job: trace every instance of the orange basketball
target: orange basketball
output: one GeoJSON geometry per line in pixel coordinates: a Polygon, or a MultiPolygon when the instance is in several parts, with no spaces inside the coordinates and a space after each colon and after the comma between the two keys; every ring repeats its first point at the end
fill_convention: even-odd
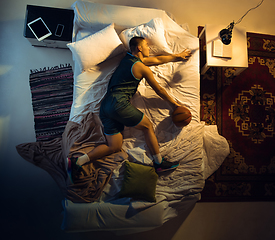
{"type": "Polygon", "coordinates": [[[183,106],[180,106],[176,108],[172,114],[172,119],[174,124],[178,127],[183,127],[188,125],[191,121],[192,116],[190,110],[183,106]]]}

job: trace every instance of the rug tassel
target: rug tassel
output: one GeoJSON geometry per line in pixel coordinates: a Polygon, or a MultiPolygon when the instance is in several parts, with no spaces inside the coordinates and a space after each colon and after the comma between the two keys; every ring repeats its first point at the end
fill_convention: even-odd
{"type": "Polygon", "coordinates": [[[71,67],[70,63],[64,63],[66,64],[61,64],[58,66],[50,67],[46,67],[38,69],[31,69],[30,72],[31,74],[36,73],[48,71],[53,70],[63,69],[64,68],[71,67]]]}

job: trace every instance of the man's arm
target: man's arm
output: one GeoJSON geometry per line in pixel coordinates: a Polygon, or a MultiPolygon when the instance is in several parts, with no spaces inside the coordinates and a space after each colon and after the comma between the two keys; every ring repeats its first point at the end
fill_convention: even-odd
{"type": "Polygon", "coordinates": [[[140,79],[144,77],[148,83],[159,96],[163,99],[169,102],[176,107],[180,105],[167,93],[165,89],[158,84],[154,77],[152,72],[150,68],[139,62],[140,63],[136,63],[133,67],[133,73],[136,78],[140,79]]]}
{"type": "Polygon", "coordinates": [[[147,57],[143,58],[142,61],[145,64],[143,65],[150,66],[163,64],[165,63],[179,61],[188,60],[188,59],[191,55],[191,51],[187,49],[182,52],[178,54],[162,55],[161,56],[147,57]]]}

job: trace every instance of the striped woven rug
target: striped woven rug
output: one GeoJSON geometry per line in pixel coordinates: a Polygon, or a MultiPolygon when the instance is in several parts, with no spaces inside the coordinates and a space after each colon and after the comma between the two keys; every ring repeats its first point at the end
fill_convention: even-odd
{"type": "Polygon", "coordinates": [[[36,141],[47,141],[61,137],[69,118],[71,106],[73,99],[73,72],[70,64],[60,64],[62,65],[49,68],[49,67],[41,69],[30,70],[30,75],[29,79],[32,98],[32,102],[34,117],[36,141]]]}

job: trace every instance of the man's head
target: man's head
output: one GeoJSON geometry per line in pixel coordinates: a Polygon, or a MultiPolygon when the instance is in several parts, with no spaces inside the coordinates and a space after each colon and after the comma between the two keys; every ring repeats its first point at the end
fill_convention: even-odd
{"type": "Polygon", "coordinates": [[[142,37],[134,37],[130,40],[129,44],[130,50],[132,54],[138,54],[136,53],[141,52],[145,58],[149,56],[149,49],[147,41],[142,37]]]}

